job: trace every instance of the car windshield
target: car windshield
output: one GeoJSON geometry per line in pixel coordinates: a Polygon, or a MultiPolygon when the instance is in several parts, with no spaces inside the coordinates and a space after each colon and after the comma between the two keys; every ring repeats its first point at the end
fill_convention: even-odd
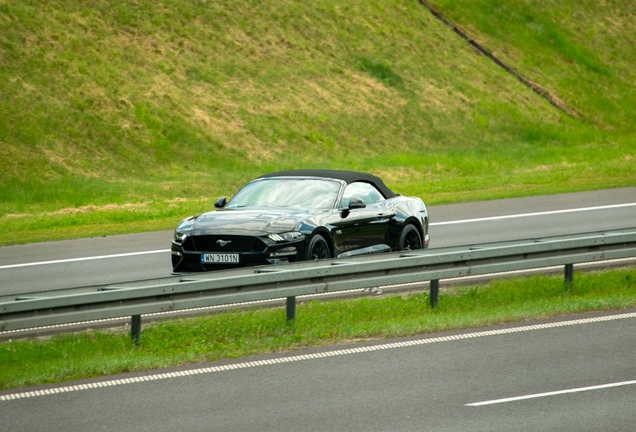
{"type": "Polygon", "coordinates": [[[226,208],[272,207],[292,207],[302,209],[333,209],[340,187],[340,183],[332,180],[276,178],[253,181],[240,190],[228,203],[226,208]]]}

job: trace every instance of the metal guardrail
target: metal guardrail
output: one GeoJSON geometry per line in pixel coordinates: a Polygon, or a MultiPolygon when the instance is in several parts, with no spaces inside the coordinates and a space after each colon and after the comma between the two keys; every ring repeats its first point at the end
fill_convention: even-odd
{"type": "Polygon", "coordinates": [[[636,256],[636,228],[620,230],[544,238],[373,255],[353,258],[313,261],[194,274],[116,284],[76,288],[0,297],[0,331],[4,331],[128,316],[132,316],[132,338],[136,343],[140,338],[142,314],[162,312],[279,298],[287,298],[287,320],[295,320],[295,297],[303,295],[368,288],[386,285],[430,281],[430,303],[434,308],[438,303],[439,280],[460,277],[564,265],[566,283],[573,282],[573,264],[636,256]]]}

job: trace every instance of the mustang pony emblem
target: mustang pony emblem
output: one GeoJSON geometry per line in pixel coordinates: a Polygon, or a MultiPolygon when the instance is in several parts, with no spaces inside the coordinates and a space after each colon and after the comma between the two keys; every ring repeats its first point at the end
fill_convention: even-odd
{"type": "Polygon", "coordinates": [[[226,246],[227,244],[231,243],[231,241],[227,241],[219,239],[216,243],[220,245],[222,247],[226,246]]]}

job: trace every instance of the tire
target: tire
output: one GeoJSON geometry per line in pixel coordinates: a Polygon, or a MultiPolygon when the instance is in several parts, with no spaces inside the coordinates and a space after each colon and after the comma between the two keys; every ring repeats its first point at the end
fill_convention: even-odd
{"type": "Polygon", "coordinates": [[[423,248],[422,240],[419,231],[414,225],[410,224],[405,226],[400,237],[399,250],[401,251],[421,249],[423,248]]]}
{"type": "Polygon", "coordinates": [[[307,252],[307,260],[330,259],[330,250],[328,245],[326,241],[322,235],[315,235],[311,240],[308,247],[307,252]]]}

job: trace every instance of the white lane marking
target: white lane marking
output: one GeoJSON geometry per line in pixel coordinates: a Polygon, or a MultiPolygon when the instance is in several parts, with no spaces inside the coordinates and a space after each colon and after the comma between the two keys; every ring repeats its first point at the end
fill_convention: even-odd
{"type": "Polygon", "coordinates": [[[3,269],[43,265],[65,263],[72,262],[92,260],[111,258],[116,258],[149,254],[162,253],[170,252],[170,249],[166,249],[162,250],[147,251],[128,253],[118,254],[87,257],[49,261],[17,264],[10,265],[0,266],[0,269],[3,269]]]}
{"type": "Polygon", "coordinates": [[[41,390],[26,391],[0,395],[0,402],[5,401],[49,395],[60,393],[137,383],[148,381],[153,381],[186,376],[221,372],[229,370],[259,367],[278,364],[363,353],[431,344],[436,343],[524,332],[593,323],[605,322],[631,318],[636,318],[636,312],[622,314],[596,317],[549,323],[507,328],[421,339],[329,351],[291,356],[283,356],[270,359],[237,363],[210,367],[171,372],[157,373],[141,376],[116,379],[112,378],[101,381],[88,383],[81,385],[69,385],[49,388],[41,390]]]}
{"type": "MultiPolygon", "coordinates": [[[[611,209],[636,206],[636,203],[628,203],[626,204],[620,204],[604,206],[582,208],[541,212],[500,216],[452,221],[430,223],[430,226],[436,226],[487,221],[526,217],[539,216],[567,213],[611,209]]],[[[149,254],[169,252],[169,248],[164,250],[159,250],[120,254],[77,258],[51,261],[27,263],[10,265],[0,266],[0,270],[4,269],[42,265],[64,263],[89,260],[112,258],[149,254]]]]}
{"type": "Polygon", "coordinates": [[[456,224],[479,222],[517,218],[540,216],[578,212],[603,210],[621,208],[636,206],[636,203],[627,203],[625,204],[619,204],[593,207],[570,209],[539,212],[498,216],[451,221],[430,223],[430,226],[436,226],[456,224]]]}
{"type": "Polygon", "coordinates": [[[472,403],[467,404],[464,406],[473,406],[473,407],[497,404],[543,397],[573,393],[597,390],[622,386],[632,385],[636,384],[636,380],[634,381],[627,381],[615,383],[585,387],[555,391],[508,398],[472,403]]]}

